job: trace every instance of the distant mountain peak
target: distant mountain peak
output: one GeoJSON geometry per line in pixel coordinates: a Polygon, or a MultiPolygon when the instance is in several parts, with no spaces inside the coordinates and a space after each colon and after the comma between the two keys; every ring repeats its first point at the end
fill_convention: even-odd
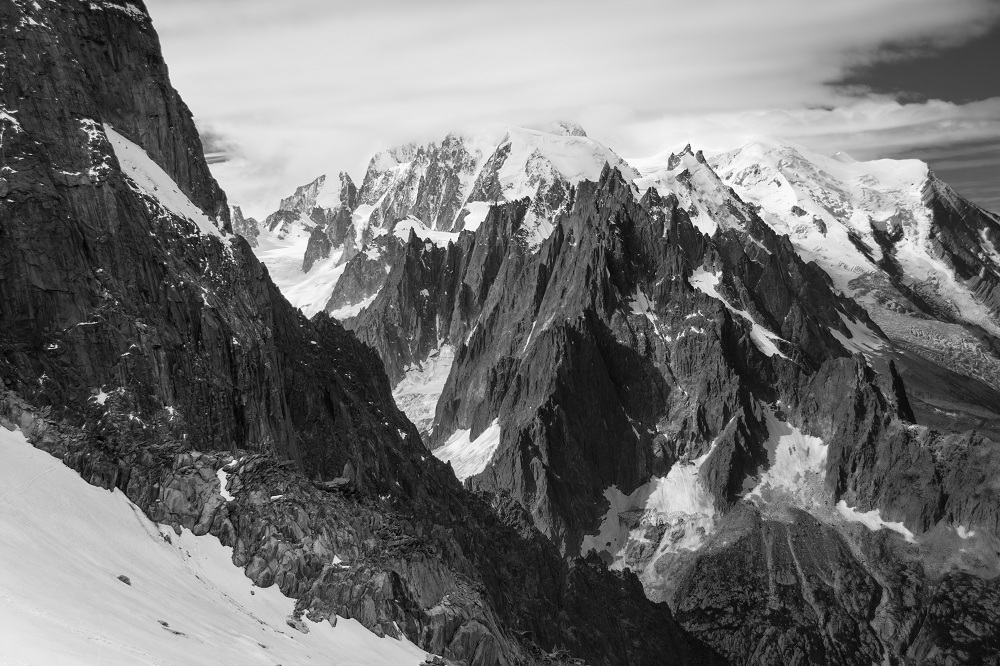
{"type": "Polygon", "coordinates": [[[581,125],[575,122],[569,121],[555,121],[548,128],[550,133],[565,136],[573,136],[588,137],[587,133],[581,125]]]}

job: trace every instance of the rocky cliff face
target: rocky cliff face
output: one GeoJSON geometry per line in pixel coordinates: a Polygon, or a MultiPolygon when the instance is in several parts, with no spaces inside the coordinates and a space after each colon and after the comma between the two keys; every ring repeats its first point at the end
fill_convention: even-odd
{"type": "MultiPolygon", "coordinates": [[[[141,2],[40,3],[0,0],[3,62],[0,96],[0,374],[4,382],[2,417],[96,485],[120,489],[154,519],[216,536],[234,548],[234,559],[259,586],[275,584],[297,600],[296,612],[316,618],[354,617],[376,632],[405,635],[427,649],[472,664],[542,663],[557,646],[594,663],[721,663],[714,652],[679,628],[666,605],[646,601],[635,577],[611,573],[594,561],[566,563],[510,503],[488,501],[462,490],[446,467],[427,455],[414,427],[395,406],[378,357],[325,314],[308,320],[282,297],[245,241],[231,234],[226,200],[208,171],[190,115],[169,83],[155,34],[141,2]],[[349,553],[349,565],[338,563],[335,553],[349,553]]],[[[306,190],[289,211],[313,196],[306,190]]]]}

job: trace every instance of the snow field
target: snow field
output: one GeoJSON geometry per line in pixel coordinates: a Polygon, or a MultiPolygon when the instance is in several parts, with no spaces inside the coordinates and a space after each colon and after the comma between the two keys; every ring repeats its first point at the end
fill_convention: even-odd
{"type": "Polygon", "coordinates": [[[339,264],[343,249],[334,250],[329,257],[316,262],[308,273],[302,271],[303,259],[308,242],[309,233],[299,228],[291,230],[284,239],[279,239],[263,228],[258,238],[258,247],[254,249],[255,255],[267,267],[272,280],[292,306],[299,307],[308,318],[324,309],[347,265],[339,264]]]}
{"type": "Polygon", "coordinates": [[[455,359],[455,349],[450,345],[442,345],[436,352],[432,352],[424,362],[407,369],[404,377],[393,390],[393,396],[397,405],[416,426],[421,435],[429,433],[433,426],[437,403],[443,390],[455,359]]]}
{"type": "Polygon", "coordinates": [[[461,481],[480,473],[487,467],[500,443],[501,429],[498,421],[494,420],[492,424],[487,428],[474,440],[470,440],[471,430],[458,430],[448,439],[444,445],[432,451],[433,455],[443,462],[450,462],[457,478],[461,481]]]}

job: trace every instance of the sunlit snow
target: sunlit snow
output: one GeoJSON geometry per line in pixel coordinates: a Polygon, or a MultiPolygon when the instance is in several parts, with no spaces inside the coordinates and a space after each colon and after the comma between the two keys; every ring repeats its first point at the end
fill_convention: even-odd
{"type": "MultiPolygon", "coordinates": [[[[761,206],[760,215],[778,234],[786,234],[803,260],[816,262],[831,278],[840,291],[868,305],[881,307],[878,293],[868,293],[872,285],[858,277],[867,276],[881,280],[884,272],[877,264],[883,257],[874,231],[891,227],[903,233],[894,243],[894,260],[898,263],[908,285],[919,285],[923,298],[931,297],[953,309],[966,319],[1000,335],[1000,327],[985,305],[977,302],[972,292],[958,280],[953,269],[938,257],[931,231],[932,213],[927,204],[930,173],[927,164],[918,160],[881,160],[863,161],[819,155],[805,148],[776,141],[757,141],[710,159],[720,176],[746,201],[761,206]],[[865,243],[871,259],[858,249],[856,242],[865,243]]],[[[984,255],[991,259],[989,249],[983,243],[984,255]]]]}
{"type": "Polygon", "coordinates": [[[470,440],[471,430],[458,430],[448,439],[444,445],[433,451],[434,456],[444,462],[450,462],[457,478],[461,481],[480,473],[487,467],[500,443],[501,429],[498,421],[494,420],[492,424],[487,428],[474,440],[470,440]]]}
{"type": "Polygon", "coordinates": [[[847,505],[845,501],[842,500],[837,503],[836,508],[842,517],[850,522],[856,522],[863,525],[872,531],[877,531],[881,529],[888,529],[896,532],[902,535],[907,542],[914,543],[915,539],[913,533],[907,529],[903,522],[895,522],[885,521],[881,516],[880,511],[876,509],[866,512],[861,512],[847,505]]]}
{"type": "Polygon", "coordinates": [[[341,320],[352,318],[357,316],[363,310],[373,303],[377,297],[379,292],[377,292],[355,303],[348,304],[330,312],[330,316],[336,319],[341,320]]]}
{"type": "Polygon", "coordinates": [[[339,279],[346,268],[346,264],[338,264],[343,252],[342,248],[335,249],[329,257],[316,262],[308,273],[302,272],[303,260],[310,233],[300,228],[292,228],[285,237],[279,239],[265,229],[261,231],[255,253],[258,258],[268,269],[270,276],[285,298],[294,306],[300,308],[308,318],[324,309],[339,279]]]}
{"type": "Polygon", "coordinates": [[[450,232],[439,231],[430,229],[419,220],[411,217],[397,223],[393,230],[393,234],[405,242],[408,241],[411,229],[419,239],[430,242],[439,247],[447,247],[448,243],[453,243],[457,241],[459,234],[450,232]]]}
{"type": "Polygon", "coordinates": [[[807,435],[788,423],[780,420],[769,409],[765,414],[765,421],[769,437],[765,444],[768,455],[768,468],[757,478],[748,479],[745,485],[749,487],[748,499],[770,499],[777,495],[794,498],[796,504],[802,507],[816,506],[824,495],[823,486],[826,472],[827,446],[820,438],[807,435]]]}
{"type": "Polygon", "coordinates": [[[392,391],[397,405],[414,424],[422,435],[428,433],[432,428],[438,400],[443,390],[455,358],[455,349],[450,345],[442,345],[441,348],[431,353],[425,361],[407,369],[403,378],[392,391]]]}
{"type": "Polygon", "coordinates": [[[550,165],[565,182],[575,185],[584,180],[598,181],[606,164],[619,169],[628,181],[638,177],[638,173],[610,149],[589,137],[581,136],[569,136],[522,128],[511,128],[501,148],[509,145],[510,151],[498,173],[498,178],[506,201],[512,201],[526,197],[533,198],[537,192],[539,171],[542,164],[550,165]]]}
{"type": "Polygon", "coordinates": [[[886,341],[877,335],[863,323],[855,321],[843,314],[839,313],[842,321],[853,337],[848,338],[835,329],[830,329],[831,334],[850,352],[863,354],[870,360],[873,354],[888,347],[886,341]]]}
{"type": "Polygon", "coordinates": [[[615,485],[606,489],[604,494],[610,506],[602,521],[598,534],[584,536],[580,552],[606,553],[612,557],[612,567],[617,568],[625,567],[624,550],[629,541],[645,541],[646,528],[652,525],[669,525],[648,566],[662,555],[683,550],[697,550],[714,525],[715,508],[714,499],[701,482],[699,471],[714,449],[714,443],[707,453],[692,461],[677,461],[665,477],[655,477],[626,496],[615,485]],[[632,512],[641,512],[636,527],[631,527],[628,521],[623,520],[623,515],[632,512]]]}
{"type": "Polygon", "coordinates": [[[194,223],[203,234],[221,237],[222,235],[216,223],[212,220],[185,195],[169,175],[141,148],[118,133],[109,124],[104,124],[104,129],[125,175],[129,177],[141,191],[153,198],[169,211],[194,223]]]}
{"type": "Polygon", "coordinates": [[[220,484],[220,494],[226,502],[232,501],[236,498],[227,490],[228,480],[228,474],[223,467],[216,471],[220,484]]]}
{"type": "Polygon", "coordinates": [[[463,224],[463,230],[476,231],[481,225],[486,218],[492,205],[490,202],[480,201],[473,201],[466,204],[464,208],[468,213],[464,219],[463,224]]]}
{"type": "Polygon", "coordinates": [[[789,359],[779,348],[774,341],[785,341],[756,322],[748,311],[736,308],[723,298],[717,289],[721,277],[717,274],[708,272],[702,266],[695,270],[690,279],[690,283],[694,288],[723,303],[729,311],[748,321],[751,325],[751,337],[755,344],[761,352],[770,357],[776,355],[789,359]]]}

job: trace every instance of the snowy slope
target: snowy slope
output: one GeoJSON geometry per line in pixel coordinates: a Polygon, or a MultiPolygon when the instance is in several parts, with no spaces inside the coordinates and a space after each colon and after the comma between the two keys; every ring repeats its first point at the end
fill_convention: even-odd
{"type": "Polygon", "coordinates": [[[254,250],[257,257],[267,268],[272,279],[285,297],[293,306],[300,308],[307,317],[311,317],[324,308],[335,285],[345,269],[345,264],[338,265],[343,249],[333,252],[330,257],[316,262],[309,272],[302,272],[303,257],[309,238],[309,232],[301,228],[287,229],[283,236],[265,229],[258,235],[258,245],[254,250]]]}
{"type": "Polygon", "coordinates": [[[30,446],[21,434],[0,428],[0,593],[0,663],[25,664],[179,665],[370,664],[419,664],[427,654],[409,643],[375,636],[353,620],[340,619],[337,624],[305,622],[310,631],[303,634],[285,624],[295,604],[275,588],[257,589],[231,562],[231,548],[223,547],[214,536],[196,537],[187,532],[180,536],[149,521],[123,494],[90,486],[60,461],[30,446]],[[117,579],[120,574],[129,577],[130,586],[117,579]]]}
{"type": "Polygon", "coordinates": [[[586,136],[571,136],[521,128],[511,128],[505,138],[498,147],[496,151],[509,151],[498,170],[497,175],[504,200],[511,201],[523,198],[534,198],[548,179],[558,178],[571,185],[576,185],[584,180],[597,181],[606,163],[621,170],[628,180],[639,175],[609,148],[586,136]]]}
{"type": "Polygon", "coordinates": [[[409,217],[398,222],[393,229],[393,233],[396,237],[405,242],[408,240],[411,230],[419,238],[423,240],[439,247],[445,247],[449,244],[457,241],[459,234],[452,232],[441,231],[430,229],[419,220],[413,217],[409,217]]]}
{"type": "Polygon", "coordinates": [[[207,235],[222,236],[217,224],[211,219],[184,194],[170,176],[140,147],[119,134],[109,124],[103,124],[104,130],[124,173],[140,192],[150,197],[167,210],[194,223],[202,234],[207,235]]]}
{"type": "Polygon", "coordinates": [[[700,547],[706,535],[712,531],[715,513],[714,498],[700,481],[699,471],[711,453],[711,450],[693,461],[677,461],[665,476],[653,478],[626,496],[614,485],[604,492],[610,506],[597,534],[585,536],[581,548],[582,552],[605,553],[612,567],[617,569],[634,566],[627,554],[629,544],[647,544],[653,551],[645,568],[651,571],[657,560],[663,556],[683,550],[692,551],[700,547]],[[659,542],[652,543],[647,533],[660,532],[654,528],[666,526],[659,542]],[[636,516],[631,522],[622,518],[629,514],[636,516]]]}
{"type": "Polygon", "coordinates": [[[442,232],[477,229],[493,204],[528,198],[533,202],[526,225],[525,241],[530,248],[536,247],[552,232],[551,220],[559,210],[564,189],[586,180],[597,181],[606,164],[619,169],[629,181],[639,174],[610,149],[585,135],[569,134],[563,127],[551,132],[511,127],[503,135],[487,132],[465,135],[449,135],[443,142],[419,147],[411,144],[380,153],[372,159],[361,193],[361,203],[355,211],[353,236],[362,245],[390,228],[398,220],[411,217],[420,220],[425,227],[442,232]],[[440,203],[450,191],[428,192],[428,180],[435,172],[443,184],[457,184],[460,203],[454,216],[446,219],[440,215],[447,207],[431,208],[432,215],[416,208],[429,200],[440,203]]]}

